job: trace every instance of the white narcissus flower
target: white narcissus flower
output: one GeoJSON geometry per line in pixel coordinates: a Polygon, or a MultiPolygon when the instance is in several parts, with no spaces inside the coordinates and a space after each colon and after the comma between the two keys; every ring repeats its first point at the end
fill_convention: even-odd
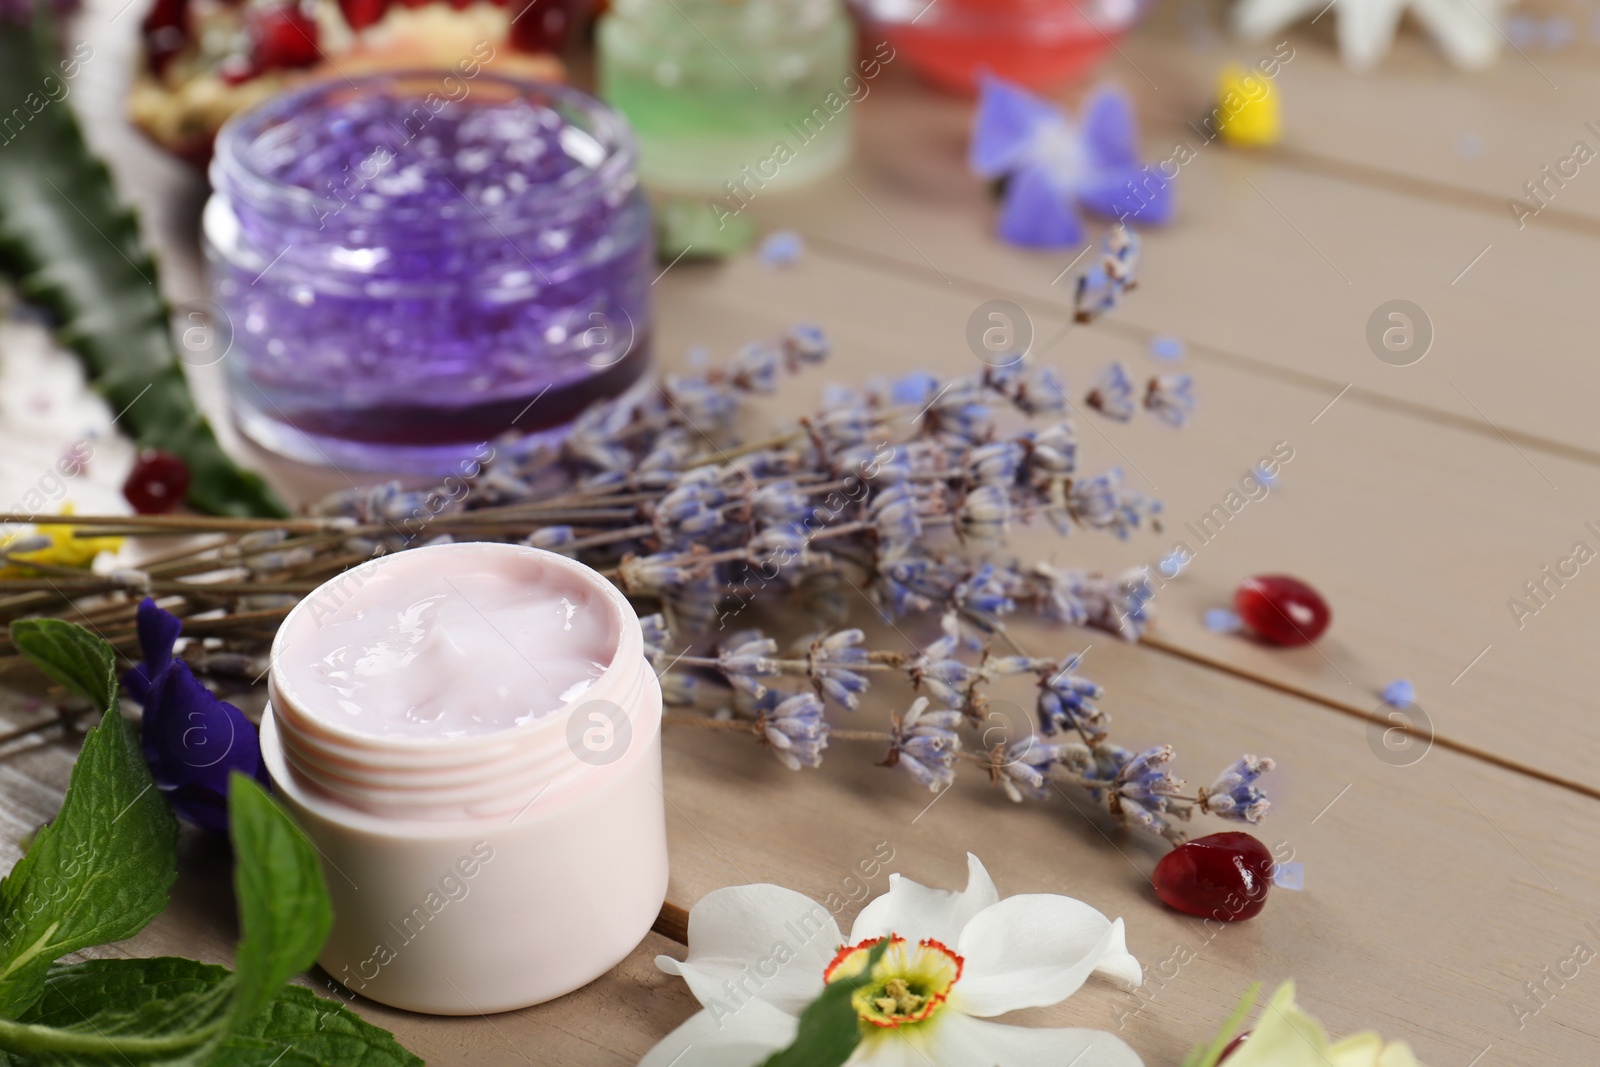
{"type": "Polygon", "coordinates": [[[1273,995],[1249,1038],[1227,1058],[1225,1067],[1421,1067],[1406,1042],[1386,1042],[1375,1033],[1365,1032],[1330,1043],[1324,1030],[1318,1021],[1299,1009],[1295,1002],[1293,982],[1286,982],[1273,995]]]}
{"type": "Polygon", "coordinates": [[[865,906],[845,940],[827,909],[799,893],[773,885],[740,886],[710,892],[695,905],[689,916],[689,957],[683,961],[660,955],[657,966],[683,977],[704,1008],[646,1054],[639,1067],[751,1067],[795,1040],[799,1013],[834,979],[859,974],[872,947],[887,936],[892,944],[854,999],[863,1037],[848,1064],[854,1067],[1142,1067],[1141,1058],[1118,1037],[1093,1029],[1017,1027],[986,1021],[1010,1011],[1056,1004],[1071,995],[1094,973],[1130,991],[1141,984],[1142,968],[1126,948],[1123,924],[1072,898],[1045,894],[1017,895],[1001,900],[984,866],[971,854],[965,892],[935,890],[892,874],[889,891],[865,906]]]}
{"type": "Polygon", "coordinates": [[[1453,64],[1470,69],[1486,67],[1497,57],[1505,39],[1502,30],[1503,13],[1512,0],[1305,0],[1242,0],[1233,10],[1233,21],[1240,33],[1255,39],[1264,39],[1307,16],[1318,18],[1331,7],[1338,21],[1337,33],[1341,54],[1347,65],[1360,70],[1371,69],[1388,51],[1403,13],[1409,9],[1453,64]]]}

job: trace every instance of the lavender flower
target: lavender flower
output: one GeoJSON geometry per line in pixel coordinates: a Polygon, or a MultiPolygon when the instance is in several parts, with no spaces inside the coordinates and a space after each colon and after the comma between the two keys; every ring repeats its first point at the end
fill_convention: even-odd
{"type": "Polygon", "coordinates": [[[808,324],[800,324],[791,328],[783,341],[783,347],[792,370],[804,365],[822,363],[831,352],[831,343],[824,332],[819,327],[808,324]]]}
{"type": "Polygon", "coordinates": [[[963,721],[962,712],[955,710],[928,711],[929,698],[918,697],[903,716],[896,716],[884,765],[901,767],[921,784],[936,792],[950,785],[954,781],[955,763],[962,743],[955,731],[963,721]]]}
{"type": "Polygon", "coordinates": [[[1159,745],[1141,752],[1126,763],[1113,782],[1111,807],[1114,814],[1130,819],[1148,831],[1164,833],[1167,825],[1162,815],[1170,810],[1169,798],[1181,792],[1184,783],[1171,775],[1167,768],[1174,755],[1171,745],[1159,745]]]}
{"type": "Polygon", "coordinates": [[[823,704],[813,693],[787,695],[769,691],[760,705],[757,727],[779,761],[792,770],[819,766],[828,738],[828,727],[823,715],[823,704]]]}
{"type": "Polygon", "coordinates": [[[882,546],[889,551],[912,544],[920,538],[923,532],[918,501],[913,489],[907,484],[895,484],[875,493],[868,510],[869,519],[873,523],[882,546]]]}
{"type": "Polygon", "coordinates": [[[665,618],[660,612],[639,617],[645,656],[658,672],[663,670],[670,657],[669,647],[672,643],[672,635],[665,618]]]}
{"type": "Polygon", "coordinates": [[[1007,487],[1017,482],[1024,454],[1023,446],[1013,441],[1001,441],[976,447],[967,454],[967,476],[975,483],[1007,487]]]}
{"type": "Polygon", "coordinates": [[[1257,824],[1266,816],[1271,804],[1260,788],[1255,784],[1260,775],[1275,769],[1275,761],[1268,757],[1244,755],[1224,770],[1210,787],[1199,791],[1201,810],[1226,818],[1257,824]]]}
{"type": "Polygon", "coordinates": [[[850,711],[859,708],[860,695],[866,691],[869,684],[866,677],[852,668],[869,663],[868,651],[862,647],[866,635],[859,629],[847,629],[819,638],[811,643],[807,656],[808,672],[819,694],[833,700],[850,711]]]}
{"type": "Polygon", "coordinates": [[[1176,428],[1183,427],[1193,413],[1196,403],[1193,393],[1193,378],[1186,374],[1167,374],[1153,377],[1149,380],[1144,399],[1144,406],[1167,424],[1176,428]]]}
{"type": "Polygon", "coordinates": [[[776,642],[757,631],[743,631],[732,635],[725,641],[717,659],[717,668],[735,688],[757,698],[761,697],[768,689],[759,678],[777,676],[780,667],[773,658],[777,652],[776,642]]]}
{"type": "Polygon", "coordinates": [[[256,728],[236,706],[222,701],[196,679],[186,663],[173,657],[173,650],[182,628],[182,621],[146,597],[137,608],[136,620],[143,661],[124,673],[122,683],[143,709],[141,725],[142,748],[157,786],[180,817],[206,829],[222,832],[228,830],[227,793],[230,775],[236,770],[271,788],[260,751],[256,728]]]}
{"type": "Polygon", "coordinates": [[[1112,418],[1122,421],[1129,421],[1135,413],[1134,386],[1125,366],[1119,362],[1113,362],[1102,373],[1085,399],[1091,407],[1112,418]]]}
{"type": "Polygon", "coordinates": [[[1003,541],[1010,525],[1012,514],[1012,506],[1007,490],[996,484],[979,485],[965,496],[957,512],[957,519],[965,536],[981,541],[992,542],[1003,541]]]}
{"type": "Polygon", "coordinates": [[[1040,672],[1036,709],[1040,727],[1045,734],[1052,735],[1062,730],[1074,731],[1087,738],[1103,737],[1109,718],[1094,702],[1104,695],[1101,686],[1074,672],[1081,662],[1081,655],[1072,655],[1050,663],[1048,669],[1040,672]]]}
{"type": "Polygon", "coordinates": [[[944,704],[961,708],[966,702],[966,687],[973,679],[973,670],[969,665],[957,657],[962,641],[959,618],[954,612],[947,612],[941,620],[942,636],[921,650],[908,664],[907,670],[914,687],[919,691],[925,691],[944,704]]]}
{"type": "Polygon", "coordinates": [[[999,753],[997,760],[991,763],[991,775],[1003,788],[1012,801],[1020,803],[1024,798],[1043,799],[1050,791],[1048,784],[1061,770],[1080,771],[1090,762],[1090,750],[1079,742],[1047,742],[1038,735],[1031,735],[1005,746],[999,753]]]}

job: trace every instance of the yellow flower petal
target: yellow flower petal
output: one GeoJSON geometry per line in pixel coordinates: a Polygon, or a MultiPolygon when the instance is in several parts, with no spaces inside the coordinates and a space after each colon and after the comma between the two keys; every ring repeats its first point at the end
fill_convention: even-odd
{"type": "Polygon", "coordinates": [[[1259,72],[1230,64],[1222,71],[1218,82],[1215,113],[1218,132],[1230,144],[1241,146],[1265,146],[1275,144],[1281,139],[1281,125],[1278,92],[1275,86],[1259,72]]]}

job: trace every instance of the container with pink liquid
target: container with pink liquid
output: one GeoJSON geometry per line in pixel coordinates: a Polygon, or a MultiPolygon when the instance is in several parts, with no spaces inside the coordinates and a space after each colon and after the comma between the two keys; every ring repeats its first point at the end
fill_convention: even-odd
{"type": "Polygon", "coordinates": [[[322,855],[336,922],[318,963],[353,992],[396,1007],[446,1015],[492,1013],[540,1003],[590,982],[626,957],[649,931],[666,893],[667,865],[660,754],[661,696],[634,613],[620,593],[594,571],[566,557],[516,545],[465,543],[424,547],[369,561],[322,586],[289,615],[276,638],[261,745],[275,789],[322,855]]]}

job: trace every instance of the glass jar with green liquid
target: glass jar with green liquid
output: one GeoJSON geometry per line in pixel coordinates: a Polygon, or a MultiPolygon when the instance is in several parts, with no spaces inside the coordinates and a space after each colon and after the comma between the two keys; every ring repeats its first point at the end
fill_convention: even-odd
{"type": "Polygon", "coordinates": [[[724,200],[732,212],[763,191],[800,185],[833,171],[849,157],[853,140],[853,109],[865,91],[854,69],[854,28],[840,0],[616,0],[599,25],[601,94],[628,119],[638,134],[641,178],[650,187],[669,192],[711,194],[724,200]]]}

